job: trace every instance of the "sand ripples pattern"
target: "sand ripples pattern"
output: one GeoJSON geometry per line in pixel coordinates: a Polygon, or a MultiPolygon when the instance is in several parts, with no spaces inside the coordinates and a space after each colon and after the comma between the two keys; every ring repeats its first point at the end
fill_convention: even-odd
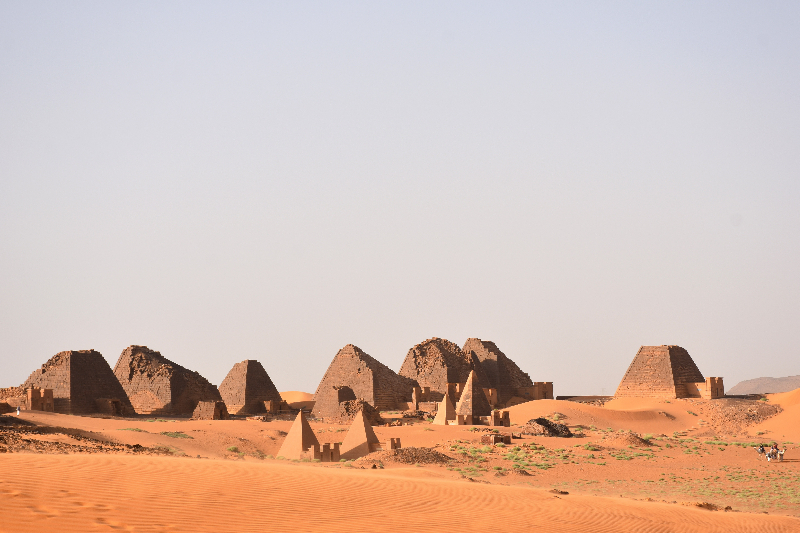
{"type": "Polygon", "coordinates": [[[560,532],[740,532],[757,533],[800,532],[800,519],[704,511],[673,505],[586,496],[555,496],[541,489],[489,485],[440,478],[410,469],[405,477],[402,471],[351,470],[274,462],[243,462],[128,456],[59,456],[10,454],[0,458],[0,533],[53,531],[212,532],[281,531],[315,532],[486,531],[490,530],[560,532]]]}

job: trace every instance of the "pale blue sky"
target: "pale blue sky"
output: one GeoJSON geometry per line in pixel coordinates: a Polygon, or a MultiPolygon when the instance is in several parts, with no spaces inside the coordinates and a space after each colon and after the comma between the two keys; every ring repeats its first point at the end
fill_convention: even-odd
{"type": "Polygon", "coordinates": [[[470,335],[494,341],[536,381],[554,381],[556,394],[612,393],[641,344],[679,344],[688,350],[706,376],[724,376],[728,387],[745,378],[800,374],[797,334],[800,315],[800,5],[796,2],[435,2],[310,3],[218,2],[1,2],[0,11],[0,386],[16,385],[60,350],[96,348],[113,364],[126,345],[145,344],[219,384],[234,362],[260,359],[280,390],[314,390],[336,351],[351,342],[397,371],[409,347],[434,335],[462,344],[470,335]]]}

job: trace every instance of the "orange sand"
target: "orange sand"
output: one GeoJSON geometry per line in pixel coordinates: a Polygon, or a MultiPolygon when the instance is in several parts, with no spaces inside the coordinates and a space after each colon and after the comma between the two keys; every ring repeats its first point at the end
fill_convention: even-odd
{"type": "Polygon", "coordinates": [[[800,530],[799,519],[737,513],[722,513],[657,503],[573,495],[557,496],[540,489],[498,486],[443,479],[413,468],[389,471],[347,470],[282,463],[259,463],[152,457],[7,454],[0,458],[0,531],[17,532],[159,531],[168,532],[280,531],[325,532],[490,531],[500,527],[505,531],[588,532],[787,532],[800,530]]]}

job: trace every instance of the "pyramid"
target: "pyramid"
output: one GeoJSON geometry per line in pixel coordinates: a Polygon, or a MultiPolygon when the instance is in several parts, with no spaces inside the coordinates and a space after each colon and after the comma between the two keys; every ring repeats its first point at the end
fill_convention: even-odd
{"type": "Polygon", "coordinates": [[[466,417],[466,424],[470,425],[474,422],[473,419],[482,416],[489,416],[491,413],[491,408],[482,390],[478,387],[476,371],[471,371],[463,391],[455,409],[456,415],[462,416],[466,417]]]}
{"type": "Polygon", "coordinates": [[[345,401],[362,400],[378,410],[405,409],[405,403],[411,401],[412,392],[415,384],[413,380],[400,376],[356,346],[348,344],[337,353],[318,386],[314,397],[315,403],[313,412],[316,417],[335,418],[340,416],[340,403],[345,401]]]}
{"type": "Polygon", "coordinates": [[[313,454],[314,447],[319,448],[319,442],[308,422],[302,410],[301,410],[291,427],[289,432],[284,440],[278,453],[278,457],[282,456],[287,459],[301,459],[304,453],[311,449],[313,454]]]}
{"type": "Polygon", "coordinates": [[[528,374],[523,372],[519,367],[498,348],[494,342],[486,341],[476,338],[469,338],[464,345],[463,352],[468,355],[474,355],[480,362],[490,384],[490,388],[497,388],[499,404],[505,404],[513,397],[516,390],[525,387],[533,387],[533,383],[528,374]]]}
{"type": "Polygon", "coordinates": [[[679,398],[688,396],[686,384],[704,382],[704,377],[686,350],[678,346],[670,345],[660,346],[642,346],[627,370],[616,392],[614,397],[638,397],[679,398]]]}
{"type": "Polygon", "coordinates": [[[438,425],[447,425],[449,420],[456,420],[456,414],[455,409],[451,400],[449,394],[445,394],[443,401],[439,403],[437,414],[433,421],[433,424],[438,425]]]}
{"type": "Polygon", "coordinates": [[[123,351],[114,367],[114,373],[130,399],[137,414],[145,414],[192,415],[199,401],[222,401],[219,390],[198,373],[187,369],[165,358],[158,352],[143,346],[132,345],[123,351]]]}
{"type": "Polygon", "coordinates": [[[434,337],[412,347],[409,351],[400,369],[399,374],[418,382],[420,387],[429,387],[431,392],[437,393],[440,398],[447,394],[447,383],[464,383],[468,378],[470,371],[470,360],[464,354],[458,345],[447,340],[434,337]]]}
{"type": "Polygon", "coordinates": [[[119,400],[122,414],[133,414],[133,408],[126,392],[120,384],[104,357],[96,350],[72,350],[58,353],[30,375],[21,388],[25,389],[32,387],[53,389],[54,411],[59,413],[74,414],[81,414],[101,412],[98,405],[98,400],[105,399],[119,400]]]}
{"type": "Polygon", "coordinates": [[[229,413],[236,414],[256,414],[266,412],[264,401],[273,401],[280,403],[283,399],[260,362],[253,360],[245,360],[233,366],[219,387],[220,393],[229,413]]]}
{"type": "Polygon", "coordinates": [[[380,449],[380,442],[374,431],[368,421],[363,415],[363,411],[359,411],[356,415],[341,446],[341,458],[350,460],[358,458],[380,449]]]}

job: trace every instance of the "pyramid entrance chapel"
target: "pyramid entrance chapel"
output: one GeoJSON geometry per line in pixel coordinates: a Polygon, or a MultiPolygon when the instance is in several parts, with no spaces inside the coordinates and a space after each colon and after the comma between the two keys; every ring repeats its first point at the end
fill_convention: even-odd
{"type": "Polygon", "coordinates": [[[624,376],[615,394],[615,398],[626,397],[642,397],[672,399],[683,398],[696,398],[713,399],[725,397],[722,377],[704,377],[687,351],[683,347],[672,345],[662,345],[660,346],[641,346],[639,350],[624,376]]]}

